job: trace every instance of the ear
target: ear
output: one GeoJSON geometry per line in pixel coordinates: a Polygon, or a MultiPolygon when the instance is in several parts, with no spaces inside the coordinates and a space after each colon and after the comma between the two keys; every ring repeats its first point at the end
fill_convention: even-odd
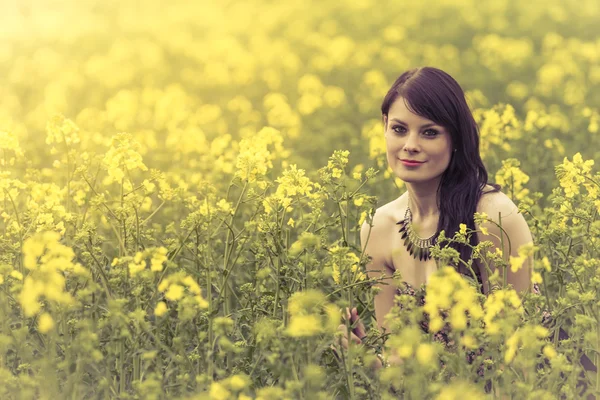
{"type": "Polygon", "coordinates": [[[387,116],[386,114],[382,114],[382,118],[384,127],[384,131],[387,127],[387,116]]]}

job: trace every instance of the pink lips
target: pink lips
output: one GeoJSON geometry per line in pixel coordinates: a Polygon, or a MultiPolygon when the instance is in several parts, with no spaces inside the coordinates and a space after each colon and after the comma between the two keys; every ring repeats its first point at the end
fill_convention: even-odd
{"type": "Polygon", "coordinates": [[[413,161],[401,160],[402,164],[406,166],[418,166],[422,164],[424,162],[417,162],[413,161]]]}

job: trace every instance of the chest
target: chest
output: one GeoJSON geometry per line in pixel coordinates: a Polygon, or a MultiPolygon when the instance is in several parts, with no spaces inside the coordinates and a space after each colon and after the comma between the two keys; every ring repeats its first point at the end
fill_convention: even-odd
{"type": "Polygon", "coordinates": [[[390,247],[391,251],[390,260],[390,266],[401,274],[402,280],[414,287],[418,287],[422,284],[427,284],[430,276],[437,270],[437,264],[435,259],[423,260],[415,259],[408,251],[404,245],[399,233],[396,232],[391,235],[390,247]]]}

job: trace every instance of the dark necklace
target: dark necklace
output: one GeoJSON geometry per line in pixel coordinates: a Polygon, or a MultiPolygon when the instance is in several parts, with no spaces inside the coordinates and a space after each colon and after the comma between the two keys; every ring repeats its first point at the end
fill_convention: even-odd
{"type": "Polygon", "coordinates": [[[412,214],[408,206],[403,220],[396,223],[400,228],[399,233],[403,234],[400,238],[404,239],[404,245],[409,252],[415,259],[424,260],[429,260],[431,257],[430,248],[433,247],[435,234],[426,239],[421,238],[416,234],[412,228],[412,214]]]}

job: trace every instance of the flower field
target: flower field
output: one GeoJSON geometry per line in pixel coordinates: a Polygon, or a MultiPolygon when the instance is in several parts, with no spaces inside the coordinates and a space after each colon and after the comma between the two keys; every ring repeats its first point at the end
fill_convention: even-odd
{"type": "MultiPolygon", "coordinates": [[[[335,2],[211,1],[4,1],[0,18],[0,399],[393,399],[571,399],[600,394],[600,370],[585,365],[600,365],[600,174],[593,160],[600,160],[600,4],[597,0],[528,2],[514,0],[409,2],[362,0],[335,2]],[[376,209],[403,194],[406,186],[387,167],[380,106],[386,92],[402,71],[427,64],[452,74],[465,90],[480,129],[481,153],[491,178],[521,208],[534,236],[534,246],[520,250],[520,257],[508,257],[480,242],[475,251],[503,268],[519,269],[528,255],[535,258],[532,278],[541,291],[521,296],[504,284],[486,298],[446,264],[453,256],[450,248],[436,248],[441,268],[430,278],[423,306],[409,296],[399,296],[403,306],[392,308],[392,332],[378,331],[372,302],[381,281],[401,286],[401,277],[369,279],[359,237],[360,225],[371,220],[376,209]],[[366,344],[335,353],[344,308],[356,307],[369,332],[366,344]],[[381,349],[404,362],[378,370],[369,367],[381,349]],[[446,348],[431,338],[446,323],[453,346],[446,348]],[[417,324],[424,311],[430,317],[432,331],[425,335],[417,324]]],[[[461,230],[451,239],[465,243],[472,231],[461,230]]]]}

